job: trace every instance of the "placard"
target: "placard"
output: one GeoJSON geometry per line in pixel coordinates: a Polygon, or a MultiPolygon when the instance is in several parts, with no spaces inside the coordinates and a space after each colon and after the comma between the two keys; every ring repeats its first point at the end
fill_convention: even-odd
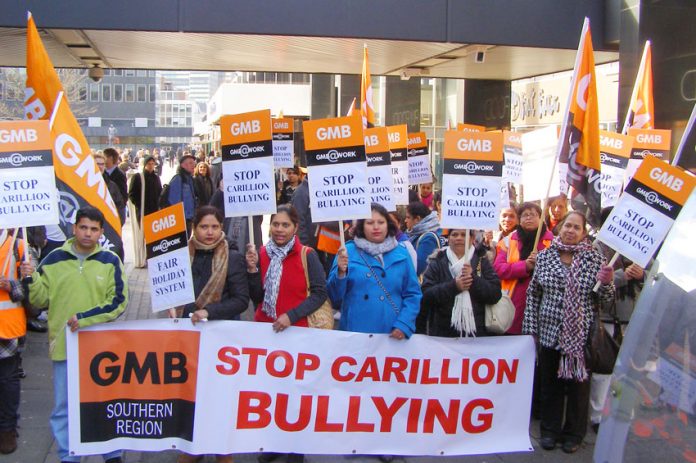
{"type": "Polygon", "coordinates": [[[276,169],[294,167],[294,120],[291,118],[276,118],[272,120],[272,140],[274,165],[276,169]]]}
{"type": "Polygon", "coordinates": [[[357,111],[353,116],[337,118],[303,121],[303,127],[309,180],[311,216],[313,222],[319,222],[366,218],[371,215],[367,168],[361,116],[357,111]]]}
{"type": "Polygon", "coordinates": [[[624,192],[600,230],[598,238],[616,251],[644,268],[646,267],[684,205],[696,184],[696,178],[682,170],[652,156],[647,156],[642,162],[635,175],[626,187],[624,192]]]}
{"type": "MultiPolygon", "coordinates": [[[[600,131],[600,152],[601,174],[600,180],[601,192],[601,208],[614,206],[623,190],[623,183],[630,155],[633,142],[633,137],[606,131],[600,131]]],[[[598,185],[595,181],[594,185],[598,185]]]]}
{"type": "Polygon", "coordinates": [[[624,184],[628,184],[643,160],[646,156],[651,155],[657,158],[669,162],[670,158],[671,130],[649,129],[629,129],[628,135],[634,137],[634,140],[629,161],[626,170],[626,174],[624,184]]]}
{"type": "Polygon", "coordinates": [[[272,144],[271,110],[262,110],[253,112],[222,116],[220,122],[223,166],[223,181],[225,196],[225,217],[231,217],[271,214],[276,212],[276,189],[274,171],[274,160],[272,144]]]}
{"type": "Polygon", "coordinates": [[[486,128],[485,126],[463,123],[458,123],[457,126],[457,131],[472,132],[484,132],[486,128]]]}
{"type": "Polygon", "coordinates": [[[181,202],[151,214],[145,215],[143,219],[143,226],[148,266],[148,278],[150,285],[150,290],[152,310],[156,312],[184,305],[195,301],[190,259],[188,247],[185,218],[183,204],[181,202]]]}
{"type": "MultiPolygon", "coordinates": [[[[0,122],[0,228],[5,229],[21,227],[59,224],[58,191],[56,187],[52,153],[52,142],[47,119],[36,121],[18,121],[0,122]]],[[[97,168],[97,174],[101,176],[97,168]]]]}
{"type": "Polygon", "coordinates": [[[391,154],[391,165],[393,180],[393,193],[396,205],[408,205],[409,201],[408,186],[409,186],[408,169],[408,139],[407,124],[388,126],[389,147],[391,154]]]}
{"type": "Polygon", "coordinates": [[[195,325],[177,320],[147,320],[98,324],[66,334],[67,348],[70,451],[75,455],[100,454],[123,449],[153,451],[176,449],[192,454],[223,454],[269,452],[350,455],[428,455],[447,456],[532,451],[529,429],[534,362],[534,342],[531,336],[499,336],[463,339],[443,338],[415,335],[407,341],[395,341],[386,335],[291,327],[278,335],[269,324],[237,321],[213,321],[195,325]]]}
{"type": "Polygon", "coordinates": [[[504,140],[503,149],[505,162],[503,172],[503,178],[505,182],[517,184],[522,183],[523,160],[522,147],[522,135],[515,132],[503,131],[504,140]]]}
{"type": "Polygon", "coordinates": [[[567,191],[566,174],[560,170],[558,162],[557,169],[553,169],[554,160],[557,154],[558,142],[558,129],[554,126],[550,126],[529,132],[522,135],[523,164],[522,182],[525,201],[545,200],[547,196],[547,190],[551,181],[548,197],[558,196],[562,190],[560,182],[563,182],[567,191]]]}
{"type": "Polygon", "coordinates": [[[391,167],[391,154],[389,148],[388,130],[385,126],[372,128],[364,129],[364,136],[367,161],[368,183],[370,190],[370,194],[371,202],[377,203],[383,205],[389,211],[395,211],[396,207],[393,195],[393,181],[391,167]]]}
{"type": "Polygon", "coordinates": [[[419,132],[415,133],[408,133],[408,140],[407,144],[408,152],[408,159],[409,185],[417,185],[433,182],[432,172],[430,166],[430,159],[426,135],[424,132],[419,132]]]}
{"type": "Polygon", "coordinates": [[[497,229],[501,198],[501,186],[503,166],[503,135],[499,133],[446,131],[445,136],[442,213],[441,224],[443,228],[488,230],[497,229]]]}

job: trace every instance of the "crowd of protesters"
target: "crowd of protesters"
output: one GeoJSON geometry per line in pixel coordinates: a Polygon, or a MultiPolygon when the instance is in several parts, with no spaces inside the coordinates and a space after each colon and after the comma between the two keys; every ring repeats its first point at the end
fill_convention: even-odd
{"type": "MultiPolygon", "coordinates": [[[[261,235],[261,217],[253,217],[254,238],[249,236],[248,218],[224,218],[221,157],[186,151],[119,152],[110,148],[94,155],[124,222],[128,203],[132,224],[141,224],[143,216],[175,203],[183,203],[189,237],[189,248],[196,303],[170,311],[170,317],[188,317],[194,324],[201,320],[235,320],[252,305],[254,321],[269,323],[275,332],[309,326],[308,319],[330,300],[339,330],[386,334],[397,340],[406,340],[414,334],[448,337],[477,337],[493,335],[486,330],[485,308],[507,294],[514,306],[514,319],[506,335],[532,334],[538,349],[534,395],[534,413],[540,417],[541,446],[549,451],[559,444],[566,453],[575,453],[585,437],[592,394],[592,410],[600,408],[607,380],[591,382],[592,372],[584,357],[591,322],[598,317],[597,304],[606,304],[619,295],[622,320],[628,321],[644,272],[628,260],[607,267],[606,250],[591,242],[588,226],[582,213],[568,210],[566,198],[553,198],[544,221],[540,204],[528,202],[503,208],[498,231],[443,230],[440,225],[440,194],[431,183],[411,192],[412,203],[394,213],[372,203],[371,216],[345,225],[312,223],[309,205],[309,178],[301,167],[287,169],[278,177],[278,210],[270,218],[270,236],[265,241],[261,235]],[[176,156],[177,171],[165,186],[160,180],[163,164],[173,165],[176,156]],[[591,290],[598,281],[601,285],[596,298],[591,290]],[[541,237],[535,241],[537,228],[541,227],[541,237]],[[339,245],[344,234],[345,248],[339,245]]],[[[125,309],[128,298],[122,258],[98,246],[105,219],[97,209],[86,207],[78,211],[72,239],[55,241],[54,250],[44,254],[39,250],[49,242],[49,229],[33,246],[35,262],[23,260],[24,247],[13,250],[14,243],[24,243],[5,230],[0,237],[0,259],[10,258],[9,270],[0,277],[0,305],[9,323],[0,324],[0,453],[12,453],[16,448],[21,340],[26,332],[25,301],[38,308],[48,308],[48,328],[54,371],[55,408],[50,420],[62,462],[80,461],[67,452],[65,323],[73,329],[113,320],[125,309]],[[75,275],[69,282],[56,275],[75,275]]],[[[145,266],[142,235],[135,235],[136,266],[145,266]]],[[[122,462],[120,452],[104,456],[108,463],[122,462]]],[[[264,453],[258,457],[261,462],[272,461],[281,455],[264,453]]],[[[198,461],[198,457],[181,453],[178,462],[198,461]]],[[[286,461],[301,462],[305,456],[291,453],[286,461]]],[[[232,462],[230,455],[216,455],[218,462],[232,462]]],[[[597,425],[602,415],[593,411],[592,422],[597,425]]]]}

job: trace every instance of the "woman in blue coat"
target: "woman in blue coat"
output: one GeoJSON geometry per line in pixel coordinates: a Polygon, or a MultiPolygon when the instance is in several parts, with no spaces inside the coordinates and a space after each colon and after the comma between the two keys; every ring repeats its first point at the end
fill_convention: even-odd
{"type": "Polygon", "coordinates": [[[373,203],[371,207],[372,217],[357,221],[354,241],[347,243],[345,250],[339,251],[330,271],[327,287],[332,303],[341,310],[340,329],[347,331],[370,333],[388,333],[392,338],[401,339],[410,337],[415,331],[415,321],[419,311],[421,292],[411,258],[406,248],[398,243],[395,237],[397,230],[396,226],[389,218],[386,209],[381,205],[373,203]]]}

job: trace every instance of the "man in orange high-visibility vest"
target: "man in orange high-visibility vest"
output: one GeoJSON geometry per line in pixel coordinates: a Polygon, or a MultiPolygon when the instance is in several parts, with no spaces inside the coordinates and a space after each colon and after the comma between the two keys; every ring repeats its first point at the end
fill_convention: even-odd
{"type": "Polygon", "coordinates": [[[7,454],[14,452],[17,447],[17,431],[18,411],[20,400],[20,377],[19,373],[20,359],[18,351],[19,339],[26,334],[26,316],[22,301],[25,297],[25,292],[20,283],[19,273],[23,277],[29,275],[33,269],[30,263],[22,263],[23,246],[15,240],[7,230],[1,230],[0,237],[0,268],[3,272],[0,276],[0,453],[7,454]]]}

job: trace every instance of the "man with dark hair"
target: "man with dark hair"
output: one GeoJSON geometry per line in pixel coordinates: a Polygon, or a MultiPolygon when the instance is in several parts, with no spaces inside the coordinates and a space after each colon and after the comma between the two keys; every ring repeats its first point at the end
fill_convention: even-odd
{"type": "Polygon", "coordinates": [[[122,170],[118,168],[119,160],[119,153],[113,148],[106,148],[103,152],[106,161],[105,174],[110,180],[116,184],[121,194],[121,198],[124,198],[124,202],[123,206],[119,207],[119,216],[121,220],[121,225],[124,224],[126,215],[125,198],[128,198],[127,189],[127,179],[125,174],[122,170]]]}
{"type": "MultiPolygon", "coordinates": [[[[61,462],[80,462],[80,456],[70,455],[68,446],[67,365],[65,328],[66,324],[73,332],[83,327],[114,320],[125,310],[128,298],[127,282],[121,260],[112,252],[101,248],[98,243],[103,233],[104,217],[98,209],[88,206],[77,211],[72,237],[61,247],[53,251],[44,259],[35,272],[22,281],[28,285],[30,303],[40,307],[48,307],[49,351],[53,364],[55,407],[49,420],[58,446],[58,452],[61,462]]],[[[103,456],[107,463],[122,463],[121,452],[117,451],[103,456]]]]}
{"type": "Polygon", "coordinates": [[[193,174],[196,165],[196,161],[194,156],[187,152],[183,154],[179,160],[179,167],[176,174],[172,177],[169,184],[168,199],[169,206],[183,201],[185,220],[186,218],[187,231],[190,235],[191,229],[191,222],[193,218],[197,204],[194,187],[193,174]]]}

